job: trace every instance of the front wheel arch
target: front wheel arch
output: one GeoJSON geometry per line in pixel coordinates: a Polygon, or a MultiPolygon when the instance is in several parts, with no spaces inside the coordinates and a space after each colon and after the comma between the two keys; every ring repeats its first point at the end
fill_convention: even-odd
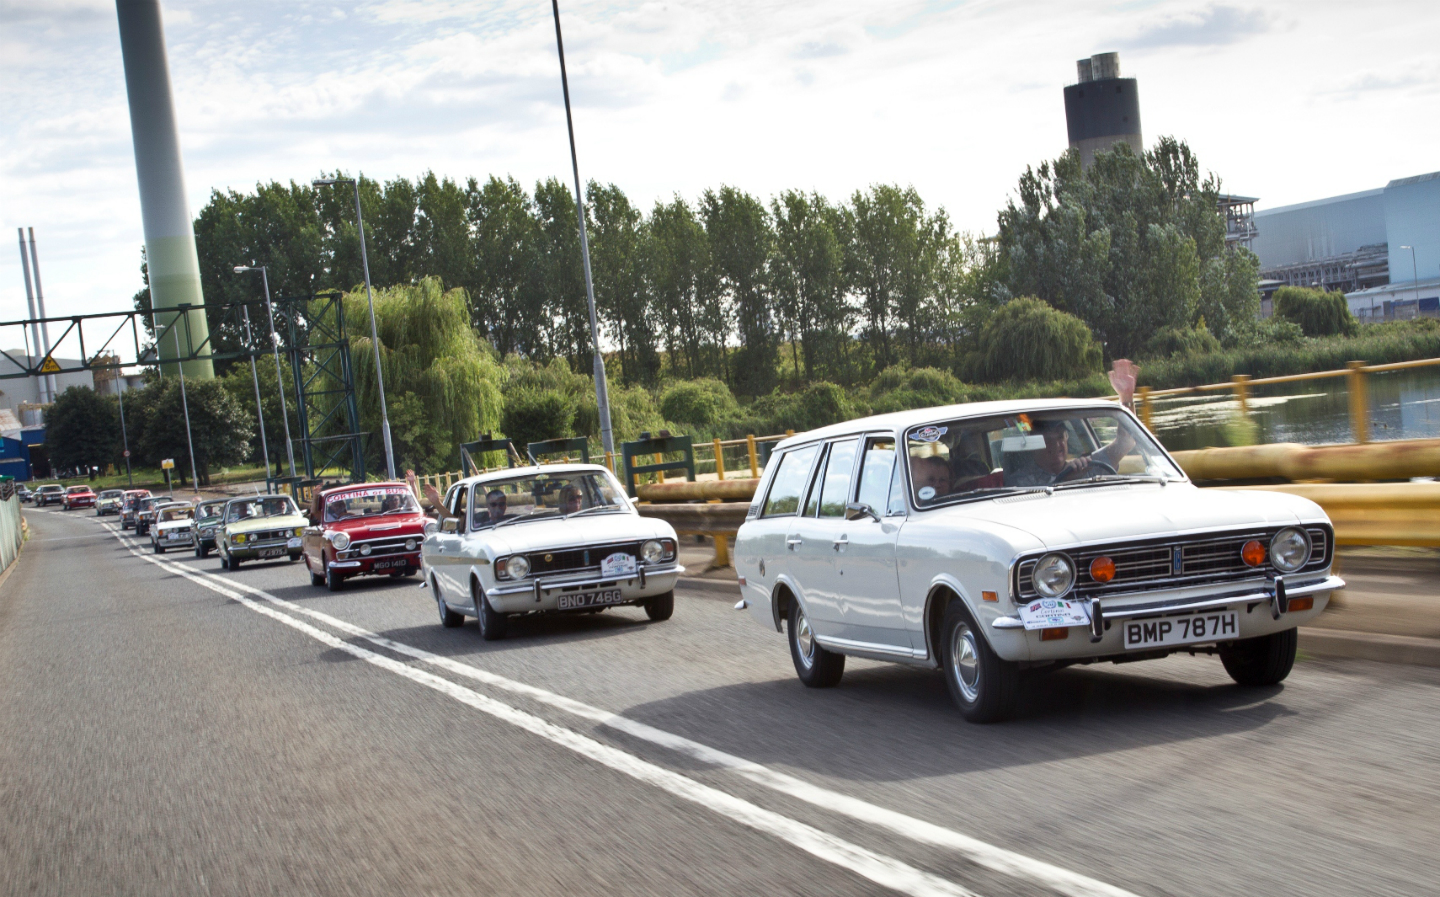
{"type": "MultiPolygon", "coordinates": [[[[952,602],[959,601],[964,605],[974,621],[980,619],[974,608],[954,585],[941,582],[933,585],[927,596],[924,617],[924,629],[928,659],[938,666],[942,663],[941,650],[943,625],[946,612],[952,602]]],[[[981,626],[977,625],[976,632],[989,643],[990,639],[981,626]]]]}

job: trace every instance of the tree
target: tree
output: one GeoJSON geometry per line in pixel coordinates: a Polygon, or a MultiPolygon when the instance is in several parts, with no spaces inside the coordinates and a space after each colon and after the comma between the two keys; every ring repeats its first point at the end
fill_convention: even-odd
{"type": "Polygon", "coordinates": [[[71,386],[57,396],[45,413],[46,441],[52,465],[58,468],[102,468],[116,460],[120,452],[121,438],[118,405],[114,399],[100,395],[88,386],[71,386]]]}
{"type": "Polygon", "coordinates": [[[840,238],[840,212],[823,197],[791,190],[772,200],[771,213],[775,230],[775,249],[771,270],[771,285],[781,331],[788,338],[796,386],[814,377],[839,374],[839,364],[850,326],[851,311],[844,292],[844,250],[840,238]]]}
{"type": "Polygon", "coordinates": [[[545,342],[545,351],[536,357],[543,359],[559,356],[566,358],[576,371],[593,371],[593,348],[589,323],[588,302],[579,240],[575,198],[566,185],[553,177],[537,184],[534,199],[539,234],[537,263],[544,306],[544,323],[540,336],[545,342]]]}
{"type": "Polygon", "coordinates": [[[587,225],[590,243],[593,282],[598,313],[619,346],[622,379],[627,383],[653,385],[660,375],[659,328],[652,300],[645,283],[641,256],[642,242],[647,236],[642,215],[615,184],[603,186],[593,181],[587,185],[587,225]]]}
{"type": "Polygon", "coordinates": [[[724,340],[728,328],[719,292],[709,274],[709,248],[705,231],[688,203],[678,196],[670,203],[657,202],[650,217],[643,261],[647,287],[655,301],[663,326],[671,367],[688,378],[724,374],[724,340]]]}
{"type": "Polygon", "coordinates": [[[1357,329],[1356,321],[1350,311],[1343,292],[1334,292],[1296,287],[1280,287],[1273,297],[1274,314],[1276,318],[1299,325],[1305,336],[1353,335],[1357,329]]]}
{"type": "Polygon", "coordinates": [[[163,377],[144,388],[142,401],[134,403],[134,412],[127,408],[127,414],[140,418],[138,445],[143,460],[156,466],[164,458],[173,458],[184,482],[185,470],[202,485],[209,485],[212,469],[245,461],[254,427],[254,419],[235,399],[219,380],[186,379],[183,398],[179,377],[163,377]],[[190,471],[190,446],[193,442],[195,469],[190,471]],[[187,441],[186,407],[189,412],[189,441],[187,441]]]}
{"type": "Polygon", "coordinates": [[[770,219],[764,204],[752,195],[728,186],[722,186],[719,191],[706,190],[699,204],[710,251],[712,274],[728,300],[740,343],[732,383],[738,393],[749,396],[768,394],[774,388],[777,342],[776,327],[766,275],[773,239],[770,219]]]}
{"type": "Polygon", "coordinates": [[[981,335],[982,352],[981,374],[991,380],[1047,380],[1084,377],[1099,371],[1102,365],[1101,351],[1084,322],[1033,297],[1023,297],[1011,301],[1000,308],[986,325],[981,335]]]}
{"type": "Polygon", "coordinates": [[[538,225],[530,198],[516,180],[491,177],[482,187],[471,181],[468,190],[470,219],[473,229],[473,250],[478,268],[477,287],[471,295],[472,322],[477,329],[487,335],[502,358],[515,351],[530,355],[543,354],[537,335],[544,324],[539,297],[541,286],[538,225]]]}

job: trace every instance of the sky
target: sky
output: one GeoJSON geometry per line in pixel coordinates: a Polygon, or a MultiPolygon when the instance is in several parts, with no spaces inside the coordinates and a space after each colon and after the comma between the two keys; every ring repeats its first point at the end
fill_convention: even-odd
{"type": "MultiPolygon", "coordinates": [[[[1440,169],[1440,4],[1429,2],[1154,2],[859,0],[670,0],[628,3],[567,0],[561,5],[582,178],[617,184],[641,207],[728,183],[765,197],[784,189],[814,190],[838,200],[877,182],[912,185],[962,231],[990,232],[1025,167],[1057,156],[1067,147],[1062,88],[1076,80],[1075,59],[1118,50],[1124,76],[1138,78],[1144,135],[1181,137],[1229,191],[1258,196],[1264,208],[1378,187],[1389,180],[1440,169]]],[[[571,176],[552,17],[545,0],[382,0],[354,3],[252,0],[161,0],[192,216],[215,190],[252,190],[259,181],[303,182],[335,168],[385,180],[433,172],[456,179],[510,175],[525,183],[571,176]]],[[[19,225],[35,228],[48,313],[53,316],[125,310],[138,287],[143,237],[114,3],[106,0],[0,0],[0,218],[5,242],[19,225]]],[[[27,316],[18,244],[0,242],[0,322],[27,316]]],[[[0,342],[18,344],[2,327],[0,342]]]]}

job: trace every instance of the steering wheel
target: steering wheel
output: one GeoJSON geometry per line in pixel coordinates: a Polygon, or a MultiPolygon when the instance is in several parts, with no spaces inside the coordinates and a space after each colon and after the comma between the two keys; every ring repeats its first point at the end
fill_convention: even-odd
{"type": "Polygon", "coordinates": [[[1074,469],[1060,477],[1056,482],[1064,482],[1080,478],[1082,476],[1096,476],[1096,468],[1100,468],[1102,473],[1107,473],[1111,475],[1118,475],[1118,470],[1107,461],[1093,454],[1088,456],[1089,465],[1083,469],[1074,469]]]}

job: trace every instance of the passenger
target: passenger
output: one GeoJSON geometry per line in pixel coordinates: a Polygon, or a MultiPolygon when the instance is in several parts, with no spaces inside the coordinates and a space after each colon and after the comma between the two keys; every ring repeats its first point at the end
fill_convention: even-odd
{"type": "Polygon", "coordinates": [[[911,458],[911,470],[917,496],[923,501],[930,501],[950,493],[952,488],[952,476],[949,464],[943,458],[936,456],[923,456],[911,458]],[[926,488],[933,489],[933,493],[925,493],[926,488]]]}
{"type": "Polygon", "coordinates": [[[583,501],[580,491],[574,484],[566,484],[559,492],[559,503],[558,508],[561,514],[567,515],[577,512],[582,509],[583,501]]]}

